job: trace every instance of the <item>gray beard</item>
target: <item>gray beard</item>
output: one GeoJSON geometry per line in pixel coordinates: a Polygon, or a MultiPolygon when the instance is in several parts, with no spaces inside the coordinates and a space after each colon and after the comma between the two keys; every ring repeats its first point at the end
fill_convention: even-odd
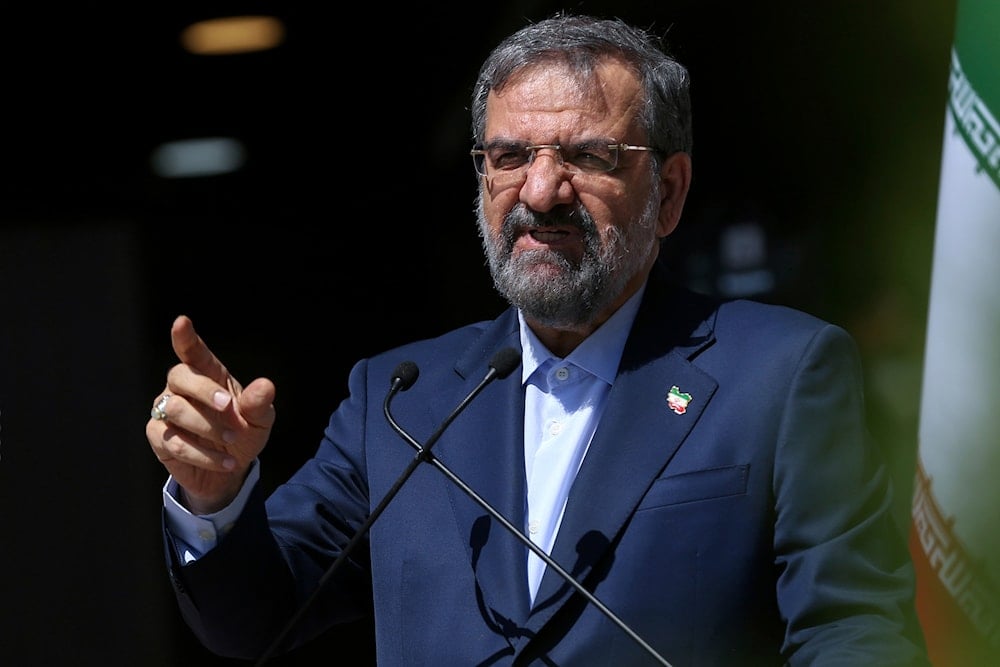
{"type": "Polygon", "coordinates": [[[628,281],[643,268],[650,251],[650,244],[657,242],[654,232],[659,201],[654,190],[640,219],[625,228],[611,228],[603,246],[592,217],[582,205],[557,213],[535,214],[519,203],[505,218],[501,232],[496,238],[490,235],[483,208],[483,196],[480,191],[476,206],[479,231],[495,288],[509,303],[518,308],[529,318],[549,327],[571,329],[588,325],[622,294],[628,281]],[[521,252],[515,257],[512,253],[517,232],[524,228],[542,228],[554,224],[572,224],[582,231],[584,242],[584,254],[578,263],[556,252],[542,249],[521,252]],[[535,267],[544,266],[546,270],[536,272],[535,267]]]}

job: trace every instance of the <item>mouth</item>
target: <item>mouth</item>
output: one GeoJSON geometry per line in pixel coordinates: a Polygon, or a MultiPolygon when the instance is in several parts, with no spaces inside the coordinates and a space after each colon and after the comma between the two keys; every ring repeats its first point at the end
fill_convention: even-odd
{"type": "Polygon", "coordinates": [[[546,244],[552,244],[562,242],[570,235],[570,231],[545,228],[535,228],[527,231],[527,234],[533,239],[539,243],[546,244]]]}
{"type": "Polygon", "coordinates": [[[515,245],[523,250],[543,250],[574,254],[578,253],[582,242],[580,230],[570,227],[561,227],[546,226],[542,227],[532,227],[521,229],[515,245]]]}
{"type": "Polygon", "coordinates": [[[505,216],[502,233],[511,251],[540,251],[555,252],[563,256],[578,256],[586,245],[593,226],[585,211],[564,207],[543,213],[532,212],[522,205],[513,209],[505,216]]]}

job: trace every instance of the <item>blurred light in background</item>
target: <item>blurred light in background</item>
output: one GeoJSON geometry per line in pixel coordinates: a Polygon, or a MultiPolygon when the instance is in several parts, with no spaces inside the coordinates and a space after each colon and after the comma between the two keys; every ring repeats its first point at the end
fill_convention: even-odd
{"type": "MultiPolygon", "coordinates": [[[[285,30],[283,23],[273,16],[232,16],[204,20],[191,24],[182,31],[179,38],[184,49],[191,54],[204,56],[245,54],[273,49],[284,42],[285,30]]],[[[239,171],[247,160],[247,150],[243,143],[232,137],[205,137],[172,141],[159,145],[150,155],[150,165],[156,175],[165,178],[193,178],[214,176],[239,171]]]]}
{"type": "Polygon", "coordinates": [[[237,171],[243,166],[246,160],[246,151],[242,143],[235,139],[224,137],[211,137],[173,141],[162,144],[153,151],[150,162],[154,173],[162,178],[184,178],[214,176],[237,171]]]}
{"type": "Polygon", "coordinates": [[[277,18],[266,16],[233,16],[200,21],[189,26],[182,31],[180,38],[182,46],[189,52],[196,55],[225,55],[267,50],[280,45],[284,40],[285,32],[284,25],[277,18]]]}
{"type": "Polygon", "coordinates": [[[726,226],[721,232],[719,240],[719,268],[717,280],[717,291],[725,297],[740,297],[765,296],[776,288],[776,279],[773,272],[768,266],[769,259],[768,254],[766,232],[761,224],[754,220],[747,220],[742,222],[726,226]]]}

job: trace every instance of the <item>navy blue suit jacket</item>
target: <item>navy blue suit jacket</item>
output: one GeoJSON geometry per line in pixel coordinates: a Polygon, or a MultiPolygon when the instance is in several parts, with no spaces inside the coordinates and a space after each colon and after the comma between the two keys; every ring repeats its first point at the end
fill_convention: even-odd
{"type": "MultiPolygon", "coordinates": [[[[913,610],[913,575],[901,529],[894,524],[887,470],[866,435],[861,374],[855,344],[843,329],[792,309],[740,300],[718,303],[671,285],[653,272],[600,424],[574,484],[551,557],[674,667],[701,665],[922,665],[922,643],[913,610]],[[673,411],[666,400],[672,386],[691,396],[685,411],[673,411]]],[[[402,360],[415,361],[421,372],[414,386],[394,397],[393,416],[420,441],[424,441],[482,378],[493,355],[504,346],[520,349],[516,313],[510,309],[500,316],[358,362],[349,376],[349,396],[333,413],[314,458],[268,498],[259,487],[238,523],[216,549],[194,564],[180,567],[167,534],[169,567],[184,617],[208,648],[225,655],[254,658],[267,646],[413,458],[414,450],[389,427],[382,409],[393,371],[402,360]]],[[[658,664],[644,648],[548,567],[532,607],[527,590],[526,547],[438,469],[422,463],[374,525],[348,565],[338,570],[291,634],[296,643],[316,635],[334,623],[374,614],[379,665],[504,665],[621,666],[658,664]]],[[[524,524],[523,394],[518,371],[489,385],[445,431],[432,449],[437,458],[517,527],[524,524]]]]}

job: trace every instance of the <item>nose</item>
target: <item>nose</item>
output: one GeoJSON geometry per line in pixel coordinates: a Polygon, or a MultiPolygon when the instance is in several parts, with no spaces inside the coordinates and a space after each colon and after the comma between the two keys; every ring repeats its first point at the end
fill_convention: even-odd
{"type": "Polygon", "coordinates": [[[547,147],[535,149],[532,160],[528,166],[525,179],[520,192],[520,201],[533,210],[541,212],[545,212],[558,205],[570,203],[575,199],[575,192],[571,183],[572,174],[563,167],[563,159],[557,147],[547,147]]]}
{"type": "Polygon", "coordinates": [[[555,144],[549,144],[547,145],[537,145],[529,148],[529,166],[534,163],[537,158],[541,156],[546,156],[551,158],[555,164],[561,167],[564,165],[563,156],[559,145],[555,144]]]}

